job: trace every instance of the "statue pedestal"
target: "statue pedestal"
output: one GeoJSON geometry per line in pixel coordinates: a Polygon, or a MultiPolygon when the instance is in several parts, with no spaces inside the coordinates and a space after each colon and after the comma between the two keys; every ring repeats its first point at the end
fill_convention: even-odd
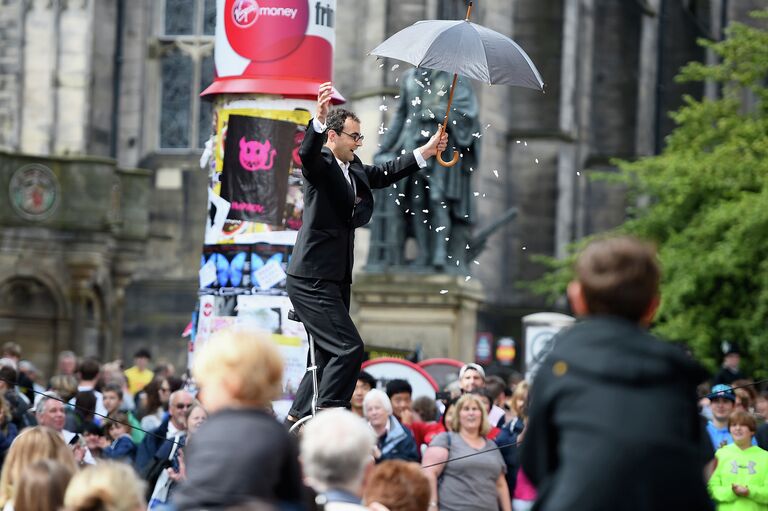
{"type": "Polygon", "coordinates": [[[399,273],[362,273],[357,275],[352,291],[357,306],[352,317],[367,346],[413,350],[420,345],[425,358],[447,357],[465,361],[473,361],[478,305],[484,298],[481,284],[473,279],[465,283],[465,277],[445,274],[425,274],[403,272],[399,273]]]}

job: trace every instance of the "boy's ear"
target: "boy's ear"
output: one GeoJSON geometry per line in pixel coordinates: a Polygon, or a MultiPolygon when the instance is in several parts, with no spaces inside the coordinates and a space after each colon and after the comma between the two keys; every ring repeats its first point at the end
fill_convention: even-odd
{"type": "Polygon", "coordinates": [[[660,294],[657,293],[650,302],[646,311],[643,315],[640,320],[640,324],[646,326],[650,326],[660,306],[661,300],[660,294]]]}
{"type": "Polygon", "coordinates": [[[570,282],[567,288],[567,296],[574,314],[578,316],[585,316],[589,314],[587,303],[584,294],[584,290],[582,284],[578,281],[575,280],[570,282]]]}

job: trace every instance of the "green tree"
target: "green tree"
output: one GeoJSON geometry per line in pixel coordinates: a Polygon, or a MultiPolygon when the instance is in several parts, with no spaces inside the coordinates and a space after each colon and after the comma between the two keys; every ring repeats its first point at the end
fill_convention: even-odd
{"type": "MultiPolygon", "coordinates": [[[[723,94],[716,100],[685,98],[684,106],[672,114],[676,127],[667,139],[664,151],[659,155],[632,161],[618,161],[619,172],[597,177],[627,184],[631,203],[646,203],[630,212],[629,219],[615,231],[655,241],[663,264],[662,305],[653,330],[667,340],[687,342],[697,357],[713,370],[719,362],[719,344],[724,339],[735,341],[748,352],[747,367],[757,377],[768,376],[768,244],[768,45],[768,31],[738,23],[731,23],[725,40],[719,42],[699,41],[719,57],[719,64],[710,65],[694,62],[684,66],[676,79],[680,81],[713,81],[720,85],[723,94]]],[[[545,260],[551,271],[532,285],[532,289],[553,297],[561,297],[571,276],[572,256],[565,260],[545,260]]],[[[768,10],[752,13],[754,18],[768,20],[768,10]]],[[[573,246],[575,252],[587,239],[573,246]]]]}

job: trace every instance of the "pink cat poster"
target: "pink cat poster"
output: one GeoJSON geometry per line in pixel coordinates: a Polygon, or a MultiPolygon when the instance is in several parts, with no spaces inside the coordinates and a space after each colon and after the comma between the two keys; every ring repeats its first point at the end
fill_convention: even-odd
{"type": "Polygon", "coordinates": [[[291,122],[249,116],[229,115],[221,178],[221,197],[230,203],[229,219],[250,221],[276,225],[283,224],[288,187],[288,180],[293,154],[296,125],[291,122]]]}

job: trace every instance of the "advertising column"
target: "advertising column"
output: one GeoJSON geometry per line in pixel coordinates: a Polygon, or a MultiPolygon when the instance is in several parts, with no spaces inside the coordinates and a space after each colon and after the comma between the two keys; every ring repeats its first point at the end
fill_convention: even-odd
{"type": "MultiPolygon", "coordinates": [[[[303,206],[301,162],[297,154],[307,125],[314,111],[319,84],[331,81],[336,0],[218,0],[214,57],[216,79],[201,95],[213,103],[212,133],[201,160],[201,166],[209,172],[208,211],[199,279],[200,298],[191,333],[190,356],[218,330],[230,326],[254,327],[271,333],[285,360],[284,388],[286,400],[290,399],[306,369],[306,336],[303,326],[286,318],[291,306],[285,290],[285,272],[302,219],[303,206]]],[[[344,98],[334,90],[334,103],[344,102],[344,98]]]]}

